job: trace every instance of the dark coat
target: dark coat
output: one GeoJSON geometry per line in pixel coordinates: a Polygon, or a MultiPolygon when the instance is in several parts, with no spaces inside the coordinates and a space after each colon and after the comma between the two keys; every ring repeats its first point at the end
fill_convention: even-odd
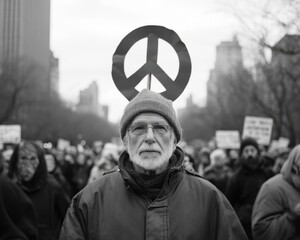
{"type": "Polygon", "coordinates": [[[228,177],[229,177],[231,173],[231,169],[229,167],[225,166],[223,166],[219,167],[215,165],[210,165],[204,170],[203,177],[209,181],[214,185],[223,193],[225,193],[226,188],[227,184],[228,177]]]}
{"type": "MultiPolygon", "coordinates": [[[[136,239],[170,239],[174,240],[178,239],[182,240],[187,239],[207,239],[211,240],[218,239],[242,240],[247,238],[235,213],[228,201],[224,196],[217,188],[207,181],[201,178],[198,174],[190,172],[182,168],[182,166],[171,168],[160,193],[154,201],[150,200],[122,166],[122,161],[129,161],[128,155],[125,151],[121,156],[119,162],[119,169],[101,177],[87,186],[73,198],[71,206],[66,215],[59,239],[63,240],[84,239],[96,240],[97,239],[117,239],[121,240],[136,239]]],[[[183,157],[182,151],[177,149],[177,154],[179,151],[179,158],[183,157]]]]}
{"type": "Polygon", "coordinates": [[[19,186],[6,177],[0,175],[0,239],[3,240],[19,239],[26,240],[38,240],[37,218],[31,201],[26,195],[19,187],[19,186]]]}
{"type": "MultiPolygon", "coordinates": [[[[38,152],[39,164],[37,169],[32,179],[28,182],[22,182],[18,181],[18,183],[33,203],[38,217],[39,240],[48,240],[57,239],[60,229],[63,220],[66,212],[69,205],[69,200],[63,190],[59,183],[56,181],[54,177],[48,174],[44,157],[44,153],[42,151],[38,146],[34,145],[38,152]]],[[[10,171],[9,175],[14,178],[16,178],[17,174],[18,148],[16,148],[13,153],[10,163],[10,171]]]]}
{"type": "Polygon", "coordinates": [[[250,239],[252,239],[251,226],[251,218],[253,206],[257,195],[263,183],[270,178],[270,174],[265,171],[265,170],[261,168],[254,170],[252,170],[244,166],[243,166],[238,170],[230,177],[229,176],[227,187],[225,193],[226,196],[234,208],[247,234],[250,239]]]}

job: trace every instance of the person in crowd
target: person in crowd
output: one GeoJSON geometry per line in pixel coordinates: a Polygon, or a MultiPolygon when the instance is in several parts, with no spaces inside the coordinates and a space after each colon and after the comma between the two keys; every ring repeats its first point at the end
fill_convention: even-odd
{"type": "Polygon", "coordinates": [[[272,174],[273,177],[274,173],[272,170],[273,166],[274,166],[275,160],[274,156],[268,152],[263,152],[265,153],[261,154],[262,162],[262,167],[268,171],[272,174]]]}
{"type": "Polygon", "coordinates": [[[199,160],[200,158],[199,164],[197,170],[198,174],[199,173],[202,177],[206,167],[208,167],[211,163],[210,156],[211,150],[209,148],[203,147],[205,148],[200,149],[199,156],[199,160]]]}
{"type": "Polygon", "coordinates": [[[274,163],[272,167],[272,172],[273,170],[274,175],[279,174],[283,165],[288,158],[290,150],[286,148],[282,149],[279,149],[275,155],[274,158],[274,163]]]}
{"type": "Polygon", "coordinates": [[[92,148],[93,158],[93,164],[97,164],[95,163],[101,158],[102,152],[104,145],[105,144],[101,141],[97,141],[93,142],[92,148]]]}
{"type": "Polygon", "coordinates": [[[18,183],[18,184],[24,191],[33,203],[37,215],[39,235],[39,240],[52,240],[57,239],[61,225],[69,204],[69,201],[60,185],[52,175],[48,174],[43,150],[36,144],[30,141],[23,141],[16,146],[11,157],[10,163],[9,176],[11,178],[18,183]]]}
{"type": "Polygon", "coordinates": [[[114,144],[110,143],[106,143],[101,154],[101,158],[96,162],[91,171],[90,174],[89,178],[88,183],[90,183],[94,181],[100,177],[106,172],[111,170],[118,165],[118,160],[119,156],[118,151],[118,147],[114,144]]]}
{"type": "Polygon", "coordinates": [[[253,208],[252,221],[252,227],[254,238],[256,240],[273,240],[300,239],[300,145],[297,145],[291,152],[287,160],[283,166],[280,173],[271,178],[263,184],[258,194],[253,208]]]}
{"type": "Polygon", "coordinates": [[[233,171],[231,172],[235,172],[240,166],[241,165],[239,159],[239,151],[236,149],[228,149],[228,155],[227,153],[228,158],[228,162],[225,164],[233,171]]]}
{"type": "Polygon", "coordinates": [[[63,174],[67,181],[71,187],[71,197],[72,197],[78,192],[75,184],[73,181],[73,176],[75,173],[75,167],[76,169],[75,161],[75,157],[70,153],[65,153],[63,157],[63,160],[60,161],[60,166],[63,174]]]}
{"type": "Polygon", "coordinates": [[[246,138],[242,140],[239,153],[240,156],[241,166],[230,178],[229,176],[228,183],[226,189],[225,194],[235,210],[246,232],[249,239],[253,239],[251,229],[251,217],[253,205],[258,192],[261,186],[264,182],[270,178],[271,174],[266,171],[262,166],[262,160],[260,156],[259,146],[256,140],[252,138],[246,138]]]}
{"type": "Polygon", "coordinates": [[[196,171],[195,166],[195,160],[193,156],[189,153],[185,152],[184,156],[183,163],[184,168],[190,171],[196,171]]]}
{"type": "Polygon", "coordinates": [[[76,158],[75,159],[75,165],[73,171],[74,171],[72,175],[72,185],[76,188],[74,189],[75,193],[75,194],[85,187],[88,181],[91,169],[91,166],[88,166],[87,163],[86,155],[82,152],[81,152],[79,153],[78,153],[76,158]]]}
{"type": "Polygon", "coordinates": [[[72,203],[66,215],[60,234],[60,240],[87,239],[204,239],[231,239],[242,240],[247,238],[241,225],[233,209],[227,199],[217,188],[194,172],[184,170],[183,165],[184,153],[177,145],[181,138],[182,131],[171,101],[166,99],[160,94],[144,89],[136,97],[132,99],[126,107],[120,122],[120,134],[126,149],[119,158],[119,168],[107,174],[88,185],[73,198],[72,203]]]}
{"type": "Polygon", "coordinates": [[[212,183],[223,193],[225,192],[227,184],[227,180],[230,174],[231,174],[231,170],[226,164],[228,160],[227,161],[227,156],[225,151],[221,149],[214,149],[210,155],[211,163],[211,165],[209,166],[204,170],[203,177],[210,181],[212,183]]]}
{"type": "Polygon", "coordinates": [[[5,176],[0,176],[0,240],[11,240],[15,239],[22,240],[38,240],[37,217],[33,205],[31,201],[24,192],[20,189],[18,185],[5,176]]]}
{"type": "Polygon", "coordinates": [[[45,153],[45,158],[47,170],[49,174],[53,175],[56,180],[62,187],[64,191],[68,197],[69,198],[73,197],[72,194],[71,190],[71,186],[69,182],[66,179],[62,172],[59,164],[54,154],[48,151],[48,152],[45,153]]]}

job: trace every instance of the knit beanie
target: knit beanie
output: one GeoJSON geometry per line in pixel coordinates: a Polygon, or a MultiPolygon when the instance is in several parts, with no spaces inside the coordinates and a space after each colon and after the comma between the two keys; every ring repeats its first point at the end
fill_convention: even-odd
{"type": "Polygon", "coordinates": [[[244,148],[247,146],[251,145],[252,146],[256,148],[259,153],[259,147],[258,143],[254,138],[248,137],[244,139],[243,139],[240,146],[239,154],[241,157],[244,148]]]}
{"type": "Polygon", "coordinates": [[[174,109],[172,103],[172,101],[165,98],[160,94],[147,89],[143,89],[137,96],[131,100],[125,108],[123,115],[120,122],[120,133],[122,140],[125,135],[128,127],[136,116],[142,113],[147,113],[149,112],[156,113],[162,116],[167,120],[170,125],[174,130],[175,135],[178,143],[180,141],[182,134],[182,130],[174,109]]]}

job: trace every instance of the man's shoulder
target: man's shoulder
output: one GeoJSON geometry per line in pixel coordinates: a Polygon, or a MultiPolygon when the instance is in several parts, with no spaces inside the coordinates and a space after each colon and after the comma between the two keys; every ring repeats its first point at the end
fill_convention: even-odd
{"type": "Polygon", "coordinates": [[[96,179],[96,180],[89,184],[89,186],[101,186],[110,183],[114,183],[111,181],[117,181],[115,180],[120,179],[121,175],[119,172],[120,172],[119,168],[115,168],[109,171],[104,172],[102,176],[96,179]]]}
{"type": "Polygon", "coordinates": [[[192,187],[197,187],[214,191],[216,190],[218,191],[216,187],[206,179],[200,175],[196,172],[195,171],[191,171],[184,169],[183,172],[185,181],[189,184],[194,186],[192,187]]]}
{"type": "Polygon", "coordinates": [[[86,185],[81,191],[76,194],[73,198],[76,202],[80,200],[80,202],[84,202],[89,201],[95,197],[96,196],[102,195],[108,192],[118,191],[124,184],[123,183],[121,175],[118,169],[115,170],[100,177],[94,181],[86,185]]]}

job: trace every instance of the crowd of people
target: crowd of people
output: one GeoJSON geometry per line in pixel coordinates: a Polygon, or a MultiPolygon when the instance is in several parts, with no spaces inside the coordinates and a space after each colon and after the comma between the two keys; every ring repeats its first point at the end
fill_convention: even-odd
{"type": "Polygon", "coordinates": [[[73,196],[88,184],[102,175],[104,171],[110,170],[116,166],[118,162],[119,150],[116,145],[109,143],[95,142],[93,148],[87,148],[80,152],[76,148],[72,147],[62,150],[55,148],[46,148],[38,142],[24,140],[18,145],[9,145],[0,153],[0,218],[1,226],[8,226],[0,229],[0,239],[38,239],[43,240],[57,239],[65,215],[73,196]]]}
{"type": "MultiPolygon", "coordinates": [[[[204,146],[194,147],[179,142],[181,135],[179,124],[167,107],[165,111],[149,110],[152,115],[145,113],[145,109],[135,112],[133,116],[125,114],[121,124],[121,135],[125,146],[97,141],[90,147],[58,149],[54,147],[49,148],[37,142],[24,140],[14,146],[8,146],[0,153],[0,239],[38,239],[43,240],[58,239],[60,233],[62,239],[71,239],[79,233],[86,236],[95,224],[118,226],[120,231],[132,234],[133,228],[129,227],[122,212],[137,211],[142,203],[128,193],[124,193],[125,189],[133,189],[149,200],[146,208],[150,224],[165,224],[166,218],[151,218],[151,209],[166,204],[162,195],[166,181],[185,181],[183,187],[177,187],[170,192],[173,202],[166,208],[175,209],[183,218],[177,222],[178,226],[171,226],[171,232],[162,233],[173,236],[173,231],[184,237],[203,234],[192,228],[195,224],[180,226],[181,221],[187,218],[200,219],[197,214],[190,215],[189,208],[205,209],[204,215],[213,223],[218,225],[204,235],[211,239],[212,234],[216,235],[215,239],[226,239],[233,234],[237,234],[231,239],[247,239],[242,236],[245,232],[249,240],[300,239],[300,144],[291,149],[284,148],[267,151],[252,138],[243,138],[239,149],[223,149],[204,146]],[[130,158],[135,159],[135,144],[139,145],[140,136],[146,136],[146,143],[141,141],[140,146],[149,146],[155,142],[154,133],[161,137],[160,145],[170,148],[170,162],[166,172],[164,166],[145,165],[139,159],[133,160],[133,166],[126,160],[130,158]],[[209,212],[211,198],[205,199],[204,193],[214,197],[220,212],[209,212]],[[108,207],[96,218],[90,216],[89,208],[99,211],[106,203],[108,207]],[[168,122],[175,130],[172,144],[166,140],[169,129],[168,122]],[[120,178],[114,174],[120,171],[126,185],[119,185],[120,178]],[[124,218],[125,225],[118,225],[120,218],[124,218]],[[111,220],[103,219],[107,210],[111,220]],[[96,221],[88,224],[84,216],[96,221]],[[148,118],[154,118],[153,122],[144,124],[148,118]],[[231,231],[226,222],[231,218],[231,231]],[[80,216],[74,217],[74,212],[80,212],[80,216]],[[190,196],[186,189],[190,189],[193,192],[190,196]],[[181,177],[173,172],[184,173],[181,177]],[[244,232],[239,232],[240,223],[244,232]],[[101,203],[94,203],[96,197],[101,203]],[[153,204],[161,198],[157,205],[153,204]],[[239,221],[235,223],[235,215],[239,221]],[[93,191],[94,197],[89,196],[93,191]],[[96,181],[101,178],[105,180],[96,181]]],[[[147,158],[156,154],[157,149],[152,149],[147,158]]],[[[130,220],[139,225],[139,217],[130,220]]],[[[141,218],[146,213],[142,211],[136,214],[141,218]]],[[[155,234],[149,229],[145,229],[146,234],[155,234]]],[[[101,236],[108,234],[106,229],[101,236]]],[[[133,111],[130,104],[128,110],[133,111]]],[[[167,187],[171,189],[175,183],[167,187]]],[[[151,108],[151,102],[146,106],[151,108]]],[[[171,210],[168,214],[173,214],[171,210]]]]}
{"type": "MultiPolygon", "coordinates": [[[[0,184],[1,188],[0,215],[2,226],[10,225],[0,231],[1,239],[10,239],[9,237],[24,236],[20,239],[57,239],[61,225],[72,198],[86,186],[117,166],[120,155],[123,150],[122,146],[110,143],[95,142],[92,147],[87,147],[81,152],[73,148],[61,150],[54,148],[46,149],[31,141],[22,141],[18,146],[10,146],[1,152],[1,158],[0,169],[1,173],[0,184]]],[[[207,147],[195,148],[188,146],[183,146],[183,150],[187,149],[182,165],[189,171],[195,172],[215,185],[227,198],[236,212],[249,239],[292,239],[287,236],[299,236],[300,224],[300,146],[296,146],[290,155],[289,148],[276,149],[272,152],[262,152],[257,142],[253,139],[248,138],[243,140],[239,151],[235,150],[213,149],[207,147]]]]}

